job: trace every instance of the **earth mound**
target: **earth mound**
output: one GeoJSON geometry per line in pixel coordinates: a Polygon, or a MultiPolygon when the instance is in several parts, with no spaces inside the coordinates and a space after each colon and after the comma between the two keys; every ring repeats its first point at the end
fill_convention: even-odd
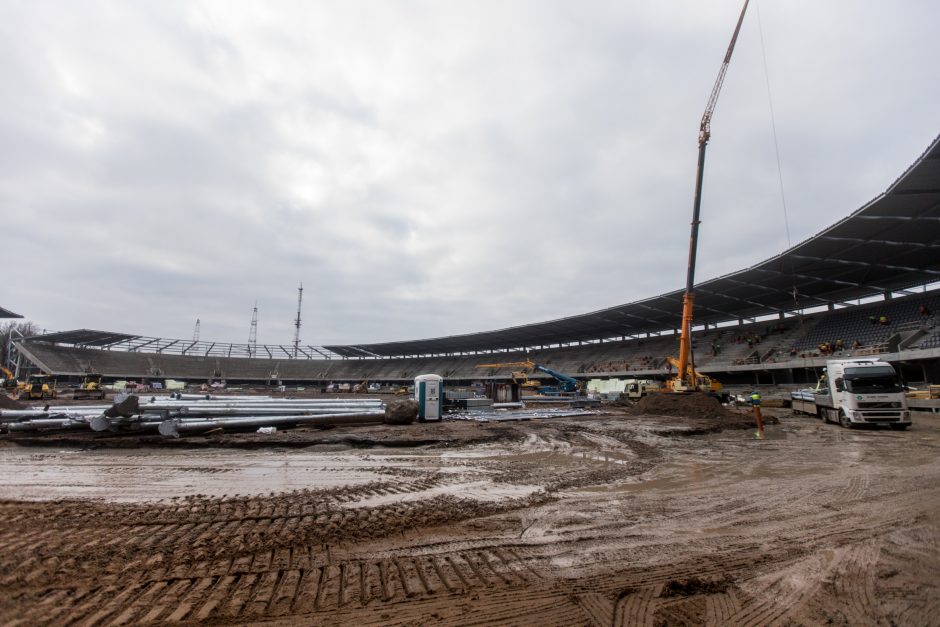
{"type": "Polygon", "coordinates": [[[650,414],[713,419],[718,418],[726,418],[734,414],[722,406],[718,399],[701,392],[695,392],[687,394],[662,393],[648,394],[642,398],[631,408],[630,413],[637,414],[650,414]]]}
{"type": "Polygon", "coordinates": [[[0,409],[6,409],[15,410],[28,409],[28,406],[11,398],[4,393],[0,391],[0,409]]]}

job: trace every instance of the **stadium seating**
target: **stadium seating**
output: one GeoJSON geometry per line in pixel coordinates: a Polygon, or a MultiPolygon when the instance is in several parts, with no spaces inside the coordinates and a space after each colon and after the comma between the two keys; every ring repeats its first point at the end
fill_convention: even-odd
{"type": "MultiPolygon", "coordinates": [[[[420,374],[437,373],[451,380],[507,379],[515,368],[479,368],[479,364],[531,361],[574,377],[661,375],[670,371],[665,357],[678,355],[678,338],[675,334],[635,339],[532,350],[527,353],[507,352],[446,357],[315,359],[221,357],[103,350],[28,342],[27,349],[46,370],[58,375],[79,375],[86,372],[98,372],[110,378],[142,379],[163,377],[199,381],[219,380],[262,382],[310,382],[407,381],[420,374]]],[[[889,337],[895,346],[907,340],[906,350],[926,350],[940,348],[940,313],[940,290],[929,293],[797,317],[701,330],[693,333],[693,350],[697,369],[715,372],[731,367],[762,366],[819,356],[819,344],[843,339],[844,350],[840,354],[850,354],[855,339],[875,352],[886,350],[889,337]],[[888,316],[889,324],[872,324],[869,316],[888,316]],[[933,315],[923,315],[919,306],[926,306],[933,315]]],[[[545,373],[533,372],[530,378],[550,379],[545,373]]]]}

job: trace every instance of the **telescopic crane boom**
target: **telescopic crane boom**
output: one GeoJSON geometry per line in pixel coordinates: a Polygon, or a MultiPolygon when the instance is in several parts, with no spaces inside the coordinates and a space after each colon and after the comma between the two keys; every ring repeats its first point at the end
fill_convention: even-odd
{"type": "Polygon", "coordinates": [[[691,328],[694,297],[694,282],[703,177],[706,147],[710,137],[710,124],[748,4],[749,0],[745,1],[700,124],[698,157],[691,228],[686,290],[683,297],[683,308],[677,376],[668,383],[673,392],[682,392],[696,389],[691,349],[691,328]]]}

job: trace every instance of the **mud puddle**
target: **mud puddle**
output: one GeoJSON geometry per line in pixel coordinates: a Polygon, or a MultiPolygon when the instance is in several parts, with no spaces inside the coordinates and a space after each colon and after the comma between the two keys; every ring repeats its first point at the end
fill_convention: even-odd
{"type": "Polygon", "coordinates": [[[193,452],[139,449],[132,452],[108,449],[82,451],[9,447],[0,450],[0,488],[6,498],[22,500],[53,500],[67,498],[88,498],[116,502],[156,501],[194,495],[221,497],[235,494],[250,495],[362,485],[385,478],[398,467],[410,467],[409,460],[295,451],[243,451],[223,449],[193,452]]]}

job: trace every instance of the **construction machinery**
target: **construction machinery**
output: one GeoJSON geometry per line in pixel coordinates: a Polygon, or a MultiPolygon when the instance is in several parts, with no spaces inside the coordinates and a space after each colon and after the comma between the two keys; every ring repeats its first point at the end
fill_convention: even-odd
{"type": "Polygon", "coordinates": [[[543,372],[553,377],[558,382],[557,386],[542,386],[539,390],[541,394],[551,395],[556,394],[568,394],[580,392],[583,383],[576,379],[567,375],[558,372],[539,364],[534,364],[535,371],[543,372]]]}
{"type": "Polygon", "coordinates": [[[49,375],[45,374],[30,374],[23,389],[20,391],[19,398],[25,398],[29,400],[35,400],[56,399],[56,380],[49,375]]]}
{"type": "MultiPolygon", "coordinates": [[[[699,372],[690,366],[687,378],[687,383],[692,390],[706,392],[718,396],[722,395],[723,384],[707,375],[699,372]]],[[[678,370],[680,364],[679,360],[674,357],[667,357],[667,361],[678,370]]],[[[669,385],[674,379],[667,382],[667,389],[674,392],[677,391],[674,386],[669,385]]]]}
{"type": "Polygon", "coordinates": [[[0,371],[3,375],[2,384],[2,388],[9,390],[15,389],[18,387],[16,379],[14,373],[5,367],[0,366],[0,371]]]}
{"type": "Polygon", "coordinates": [[[667,381],[667,389],[673,392],[705,391],[710,393],[711,379],[705,389],[698,380],[698,375],[695,371],[691,346],[691,328],[693,316],[694,290],[694,279],[700,218],[701,198],[706,148],[710,135],[710,123],[749,1],[745,1],[701,121],[698,145],[698,158],[696,174],[686,287],[683,299],[679,357],[675,364],[677,371],[675,377],[667,381]]]}
{"type": "Polygon", "coordinates": [[[511,368],[523,368],[523,370],[517,370],[511,371],[511,378],[512,382],[520,385],[521,387],[535,389],[539,388],[541,384],[538,380],[529,379],[527,371],[537,369],[537,364],[529,360],[514,362],[506,362],[487,364],[479,364],[475,368],[488,368],[492,369],[511,368]]]}
{"type": "Polygon", "coordinates": [[[87,374],[81,383],[78,388],[74,389],[73,394],[73,399],[78,400],[95,399],[100,400],[105,398],[105,391],[102,386],[102,376],[99,374],[87,374]]]}

